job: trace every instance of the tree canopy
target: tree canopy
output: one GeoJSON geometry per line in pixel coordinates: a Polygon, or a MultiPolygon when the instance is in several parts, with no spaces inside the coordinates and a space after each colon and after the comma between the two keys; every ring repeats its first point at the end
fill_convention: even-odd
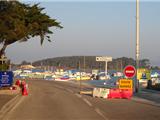
{"type": "Polygon", "coordinates": [[[49,35],[54,33],[50,30],[50,27],[62,28],[62,27],[59,22],[55,21],[57,20],[51,18],[45,13],[43,11],[44,8],[40,7],[39,4],[36,4],[32,5],[20,3],[19,1],[0,1],[0,43],[2,46],[1,50],[0,51],[0,57],[3,55],[7,46],[16,42],[23,42],[28,40],[33,37],[38,36],[40,37],[40,42],[42,46],[44,40],[48,40],[50,42],[51,40],[49,35]]]}

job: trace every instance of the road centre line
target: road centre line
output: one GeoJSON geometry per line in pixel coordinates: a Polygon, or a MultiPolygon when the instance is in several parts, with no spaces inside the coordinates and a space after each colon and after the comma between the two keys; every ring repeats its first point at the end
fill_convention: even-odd
{"type": "Polygon", "coordinates": [[[85,101],[90,107],[94,106],[85,98],[83,98],[84,103],[85,101]]]}
{"type": "Polygon", "coordinates": [[[101,109],[95,108],[95,110],[100,116],[104,118],[104,120],[110,120],[104,116],[104,114],[99,110],[101,109]]]}

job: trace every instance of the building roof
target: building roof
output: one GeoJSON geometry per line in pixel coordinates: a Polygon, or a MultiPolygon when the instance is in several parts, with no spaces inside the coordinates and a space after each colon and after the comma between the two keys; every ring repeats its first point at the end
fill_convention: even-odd
{"type": "Polygon", "coordinates": [[[31,69],[36,68],[34,66],[30,65],[21,65],[20,68],[23,69],[31,69]]]}

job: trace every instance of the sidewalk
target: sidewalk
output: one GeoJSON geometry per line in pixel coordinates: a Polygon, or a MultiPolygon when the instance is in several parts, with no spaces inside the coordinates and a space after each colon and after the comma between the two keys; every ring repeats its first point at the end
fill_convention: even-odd
{"type": "Polygon", "coordinates": [[[147,89],[142,89],[137,93],[135,93],[132,99],[132,100],[145,103],[153,105],[160,107],[160,91],[153,90],[147,89]]]}

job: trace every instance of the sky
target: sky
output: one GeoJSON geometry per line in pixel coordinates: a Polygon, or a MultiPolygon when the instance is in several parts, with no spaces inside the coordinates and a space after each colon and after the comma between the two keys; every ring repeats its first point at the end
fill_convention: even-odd
{"type": "MultiPolygon", "coordinates": [[[[44,12],[46,12],[50,17],[55,19],[60,22],[64,29],[55,29],[51,28],[54,33],[51,37],[52,41],[51,43],[47,41],[44,42],[43,46],[40,45],[40,41],[38,37],[33,38],[23,43],[15,43],[9,46],[6,51],[6,56],[10,59],[12,63],[20,63],[25,60],[25,61],[32,62],[43,59],[50,58],[66,56],[105,56],[110,56],[114,58],[123,57],[130,57],[135,58],[136,34],[136,0],[102,0],[98,1],[94,0],[79,0],[76,2],[73,0],[50,0],[46,1],[42,0],[33,0],[31,1],[23,0],[23,2],[28,3],[40,3],[40,6],[45,8],[44,12]]],[[[140,59],[146,58],[150,59],[152,65],[156,65],[160,66],[160,56],[159,52],[160,38],[160,1],[156,0],[152,1],[146,0],[140,0],[140,59]]]]}

